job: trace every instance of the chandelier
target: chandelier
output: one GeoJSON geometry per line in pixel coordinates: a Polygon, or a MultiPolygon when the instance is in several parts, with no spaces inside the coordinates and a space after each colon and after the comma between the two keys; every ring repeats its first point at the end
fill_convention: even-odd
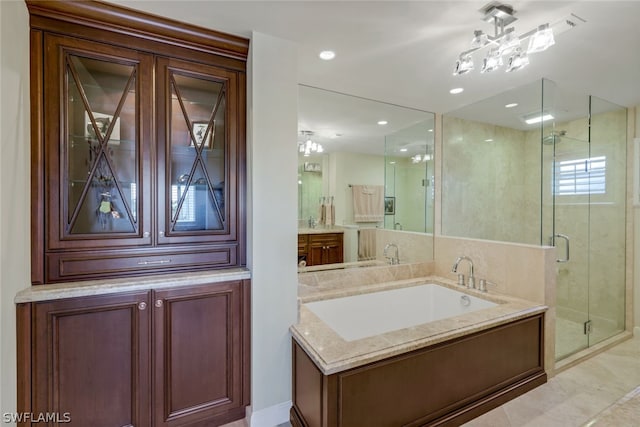
{"type": "Polygon", "coordinates": [[[475,69],[472,53],[482,50],[488,50],[482,61],[481,73],[491,72],[506,64],[506,72],[512,72],[523,68],[529,65],[529,54],[542,52],[555,44],[554,26],[558,33],[576,27],[578,21],[586,22],[574,14],[552,26],[547,22],[521,35],[516,35],[514,27],[507,27],[517,20],[514,9],[510,6],[493,2],[480,11],[484,14],[483,21],[493,24],[494,30],[493,35],[487,34],[481,30],[474,31],[474,36],[471,41],[470,48],[460,54],[455,66],[453,75],[465,74],[475,69]],[[527,49],[523,49],[523,43],[528,40],[527,49]]]}
{"type": "Polygon", "coordinates": [[[300,153],[303,153],[304,157],[308,157],[312,154],[318,153],[322,153],[324,151],[322,145],[313,141],[311,138],[314,134],[312,131],[304,130],[299,132],[303,136],[303,141],[298,143],[298,148],[300,153]]]}

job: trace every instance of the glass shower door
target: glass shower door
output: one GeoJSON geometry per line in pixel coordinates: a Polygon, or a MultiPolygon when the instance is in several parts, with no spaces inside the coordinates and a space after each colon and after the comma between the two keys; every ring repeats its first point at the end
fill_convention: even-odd
{"type": "Polygon", "coordinates": [[[556,359],[563,358],[589,346],[589,262],[590,240],[590,203],[593,181],[592,176],[599,165],[597,160],[590,156],[590,147],[587,141],[571,138],[563,131],[553,130],[543,137],[543,150],[552,161],[546,163],[551,176],[551,191],[553,198],[553,228],[552,235],[548,237],[551,245],[556,247],[556,290],[557,294],[556,319],[556,359]]]}

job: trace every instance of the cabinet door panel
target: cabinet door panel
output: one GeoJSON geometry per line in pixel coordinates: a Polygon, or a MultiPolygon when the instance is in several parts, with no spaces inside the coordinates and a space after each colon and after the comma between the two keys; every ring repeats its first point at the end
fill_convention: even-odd
{"type": "Polygon", "coordinates": [[[228,411],[242,407],[243,355],[241,348],[243,320],[241,315],[243,303],[242,282],[230,282],[193,287],[158,291],[154,292],[155,352],[156,380],[155,385],[155,426],[177,426],[222,415],[228,411]]]}
{"type": "Polygon", "coordinates": [[[130,245],[150,245],[151,237],[147,215],[150,207],[150,181],[148,175],[144,175],[142,165],[149,160],[150,126],[151,92],[140,88],[150,86],[153,60],[150,55],[97,43],[58,36],[45,35],[45,66],[47,73],[44,84],[46,133],[45,148],[49,171],[48,249],[100,247],[130,245]]]}
{"type": "Polygon", "coordinates": [[[158,181],[160,214],[158,243],[163,244],[182,242],[186,243],[228,241],[237,239],[237,191],[235,183],[237,178],[238,162],[237,141],[239,137],[237,124],[239,79],[236,73],[209,66],[174,59],[158,58],[157,62],[159,115],[158,120],[159,143],[165,145],[158,150],[159,160],[158,181]]]}
{"type": "Polygon", "coordinates": [[[61,420],[68,414],[71,426],[141,426],[150,424],[150,371],[149,358],[150,312],[143,304],[148,305],[148,292],[79,298],[35,304],[34,341],[33,413],[58,413],[61,420]]]}

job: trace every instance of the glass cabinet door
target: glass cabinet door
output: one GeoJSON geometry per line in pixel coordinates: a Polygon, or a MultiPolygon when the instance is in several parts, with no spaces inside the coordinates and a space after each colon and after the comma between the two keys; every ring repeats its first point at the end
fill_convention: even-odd
{"type": "Polygon", "coordinates": [[[163,214],[159,215],[159,243],[183,241],[191,243],[201,241],[218,241],[228,239],[235,231],[230,222],[230,204],[234,203],[236,193],[230,194],[229,178],[235,175],[235,165],[228,160],[235,157],[231,151],[236,150],[229,142],[236,132],[227,124],[234,97],[235,79],[233,74],[213,67],[170,59],[159,58],[158,63],[163,80],[159,88],[158,99],[164,104],[158,109],[164,112],[158,138],[160,144],[164,141],[164,149],[159,148],[159,205],[165,207],[163,214]]]}
{"type": "MultiPolygon", "coordinates": [[[[141,165],[147,155],[142,148],[143,130],[139,124],[145,122],[146,109],[142,108],[147,101],[139,90],[151,68],[151,58],[137,53],[92,43],[55,37],[50,37],[47,44],[57,51],[55,73],[52,85],[59,94],[59,108],[51,101],[51,108],[44,113],[57,115],[60,129],[52,129],[47,146],[57,140],[54,135],[59,134],[60,147],[58,156],[50,155],[51,167],[57,170],[59,201],[59,216],[51,224],[57,223],[59,230],[51,225],[50,236],[62,246],[69,246],[63,242],[83,242],[81,246],[91,246],[91,240],[99,240],[99,247],[109,246],[107,240],[114,239],[113,245],[150,243],[149,230],[144,230],[142,212],[146,177],[142,176],[141,165]]],[[[51,209],[50,216],[58,214],[51,209]]],[[[51,200],[56,198],[54,190],[51,200]]]]}

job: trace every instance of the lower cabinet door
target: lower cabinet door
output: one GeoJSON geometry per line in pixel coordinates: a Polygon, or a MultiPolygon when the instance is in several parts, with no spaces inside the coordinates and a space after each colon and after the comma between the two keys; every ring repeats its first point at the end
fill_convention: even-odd
{"type": "Polygon", "coordinates": [[[209,425],[219,425],[227,421],[244,417],[245,406],[248,402],[248,387],[242,387],[248,383],[248,347],[243,346],[248,338],[248,318],[243,315],[248,307],[248,281],[235,281],[154,291],[153,297],[154,313],[154,400],[154,426],[209,425]]]}
{"type": "Polygon", "coordinates": [[[134,292],[122,294],[75,298],[34,304],[32,322],[32,415],[46,418],[47,425],[60,425],[101,427],[126,426],[146,426],[151,424],[150,397],[150,321],[149,292],[134,292]]]}

